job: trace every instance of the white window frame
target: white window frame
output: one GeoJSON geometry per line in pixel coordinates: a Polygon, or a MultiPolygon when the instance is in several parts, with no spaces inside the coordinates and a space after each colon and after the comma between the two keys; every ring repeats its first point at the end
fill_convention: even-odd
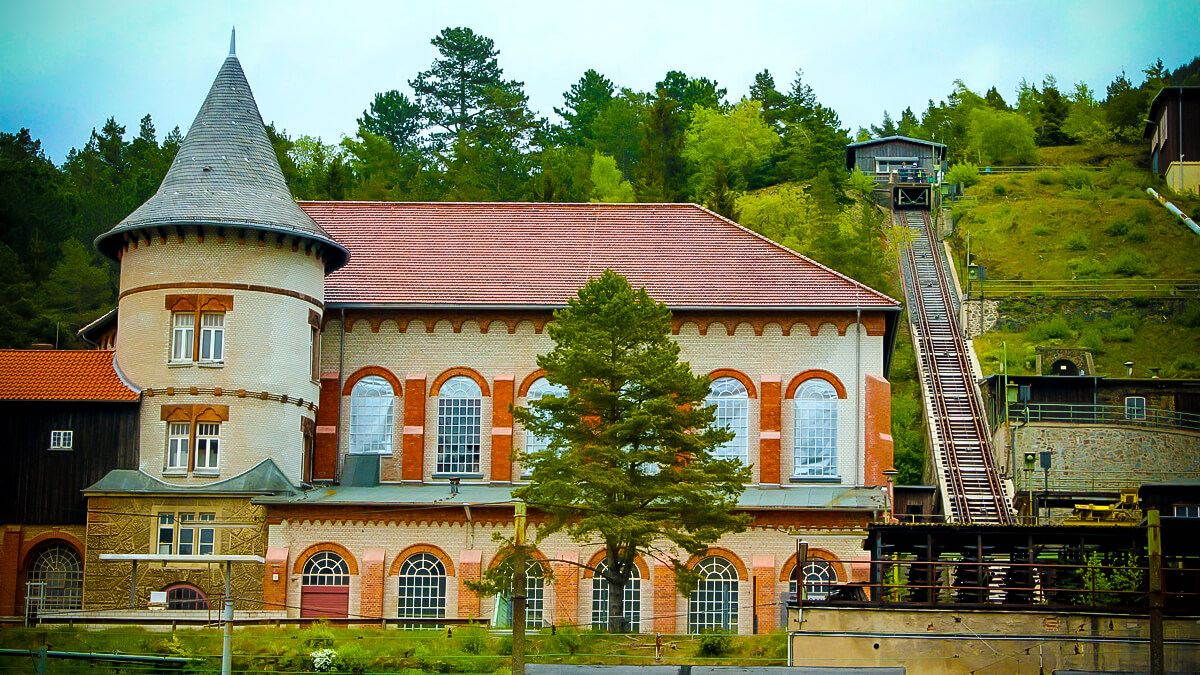
{"type": "Polygon", "coordinates": [[[50,445],[48,449],[64,451],[73,449],[73,430],[52,430],[50,436],[50,445]]]}
{"type": "Polygon", "coordinates": [[[1173,513],[1174,517],[1189,518],[1200,518],[1200,504],[1176,504],[1174,506],[1173,513]]]}
{"type": "Polygon", "coordinates": [[[718,556],[709,556],[698,562],[695,568],[701,579],[688,599],[688,634],[702,633],[713,629],[734,633],[738,632],[739,620],[739,580],[736,568],[730,561],[718,556]]]}
{"type": "MultiPolygon", "coordinates": [[[[805,600],[827,600],[832,591],[839,581],[836,571],[830,562],[820,559],[809,559],[805,564],[802,570],[802,576],[805,587],[805,600]]],[[[795,598],[797,591],[795,570],[789,578],[789,591],[795,598]]]]}
{"type": "Polygon", "coordinates": [[[377,375],[368,375],[357,381],[351,391],[349,443],[348,452],[352,454],[370,454],[387,455],[393,452],[393,437],[395,396],[393,387],[387,379],[377,375]]]}
{"type": "MultiPolygon", "coordinates": [[[[537,379],[528,389],[526,397],[526,406],[546,395],[557,396],[567,396],[568,390],[561,385],[551,385],[545,377],[537,379]]],[[[525,437],[524,457],[546,450],[549,446],[549,440],[526,430],[525,437]]],[[[529,461],[523,459],[521,463],[521,478],[529,478],[532,474],[532,468],[529,461]]]]}
{"type": "Polygon", "coordinates": [[[338,587],[350,585],[350,574],[348,565],[343,557],[333,551],[321,551],[312,555],[305,563],[302,573],[302,586],[325,586],[338,587]]]}
{"type": "Polygon", "coordinates": [[[793,416],[794,431],[793,456],[793,477],[798,479],[813,478],[836,478],[838,474],[838,410],[839,400],[836,388],[828,381],[817,377],[802,382],[794,397],[793,416]]]}
{"type": "Polygon", "coordinates": [[[402,563],[397,576],[397,618],[445,618],[447,578],[446,570],[441,560],[431,553],[421,552],[410,556],[402,563]]]}
{"type": "Polygon", "coordinates": [[[195,312],[187,311],[185,312],[173,312],[172,317],[171,347],[169,363],[193,363],[195,344],[195,312]]]}
{"type": "Polygon", "coordinates": [[[477,382],[467,376],[455,376],[447,380],[439,390],[438,403],[438,430],[435,474],[454,475],[480,474],[482,465],[481,436],[482,402],[482,391],[477,382]]]}
{"type": "MultiPolygon", "coordinates": [[[[591,617],[593,630],[607,630],[608,624],[608,612],[610,596],[608,580],[603,577],[603,571],[607,569],[607,560],[602,560],[596,566],[592,579],[592,604],[591,617]]],[[[623,612],[630,633],[640,633],[640,616],[641,586],[640,569],[633,564],[631,576],[627,581],[624,591],[623,612]]]]}
{"type": "Polygon", "coordinates": [[[225,331],[225,312],[200,312],[199,362],[214,364],[224,363],[225,345],[224,335],[225,331]]]}
{"type": "Polygon", "coordinates": [[[209,555],[217,552],[215,530],[216,513],[211,512],[159,512],[158,517],[157,536],[154,547],[159,555],[209,555]]]}
{"type": "Polygon", "coordinates": [[[195,473],[218,473],[220,456],[220,423],[199,421],[196,425],[195,462],[194,469],[195,473]]]}
{"type": "Polygon", "coordinates": [[[1146,419],[1146,398],[1142,396],[1129,396],[1124,398],[1125,417],[1127,420],[1140,421],[1146,419]]]}
{"type": "Polygon", "coordinates": [[[186,472],[188,468],[188,461],[190,452],[190,438],[191,426],[190,422],[167,422],[167,446],[164,467],[167,472],[186,472]]]}
{"type": "Polygon", "coordinates": [[[737,459],[744,465],[749,465],[748,450],[749,393],[743,383],[736,378],[727,376],[718,378],[712,381],[709,395],[706,399],[706,405],[715,407],[714,422],[716,426],[727,428],[735,433],[734,438],[713,450],[713,456],[718,459],[737,459]]]}

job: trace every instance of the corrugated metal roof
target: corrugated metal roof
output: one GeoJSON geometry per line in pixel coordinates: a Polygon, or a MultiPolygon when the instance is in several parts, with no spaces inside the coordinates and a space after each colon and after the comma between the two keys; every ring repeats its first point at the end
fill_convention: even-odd
{"type": "Polygon", "coordinates": [[[645,287],[652,297],[674,308],[787,309],[817,308],[898,308],[899,302],[695,204],[442,203],[349,202],[301,202],[301,206],[327,231],[352,252],[352,261],[327,278],[325,298],[328,304],[451,307],[563,307],[587,281],[608,269],[624,274],[635,287],[645,287]]]}
{"type": "Polygon", "coordinates": [[[847,144],[847,148],[864,146],[892,141],[904,141],[919,144],[944,148],[948,147],[944,144],[931,141],[898,135],[875,139],[870,139],[847,144]]]}
{"type": "Polygon", "coordinates": [[[141,392],[122,378],[114,363],[114,352],[107,350],[0,350],[0,400],[83,401],[138,401],[141,392]]]}

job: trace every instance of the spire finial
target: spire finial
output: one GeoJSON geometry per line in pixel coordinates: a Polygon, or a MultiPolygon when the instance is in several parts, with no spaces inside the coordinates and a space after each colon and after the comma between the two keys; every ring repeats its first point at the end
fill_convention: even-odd
{"type": "Polygon", "coordinates": [[[231,32],[230,45],[229,52],[229,56],[236,56],[236,27],[232,27],[231,32]]]}

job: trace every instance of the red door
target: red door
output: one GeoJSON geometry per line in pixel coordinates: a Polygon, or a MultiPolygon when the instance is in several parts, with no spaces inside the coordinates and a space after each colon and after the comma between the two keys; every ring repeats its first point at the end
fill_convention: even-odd
{"type": "Polygon", "coordinates": [[[318,618],[322,617],[335,618],[344,618],[348,617],[349,595],[349,586],[302,586],[300,618],[318,618]]]}

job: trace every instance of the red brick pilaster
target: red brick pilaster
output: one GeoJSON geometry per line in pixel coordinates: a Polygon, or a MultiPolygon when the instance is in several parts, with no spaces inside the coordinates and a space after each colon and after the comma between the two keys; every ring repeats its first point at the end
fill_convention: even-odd
{"type": "Polygon", "coordinates": [[[755,582],[755,596],[754,601],[758,618],[758,628],[757,633],[769,633],[776,629],[778,598],[775,592],[775,556],[770,554],[755,554],[752,559],[753,575],[755,582]]]}
{"type": "Polygon", "coordinates": [[[673,571],[666,565],[656,564],[654,567],[653,586],[654,618],[654,632],[665,634],[675,634],[677,630],[676,608],[677,604],[677,591],[673,571]]]}
{"type": "Polygon", "coordinates": [[[512,472],[513,418],[511,408],[513,403],[515,376],[510,373],[503,373],[493,376],[492,404],[491,481],[512,481],[512,472]]]}
{"type": "Polygon", "coordinates": [[[338,452],[338,429],[341,398],[337,373],[322,373],[320,381],[320,389],[316,421],[316,430],[311,476],[313,480],[334,480],[336,476],[338,452]]]}
{"type": "Polygon", "coordinates": [[[3,540],[0,544],[0,616],[17,616],[17,582],[20,563],[20,553],[22,537],[22,525],[7,525],[4,531],[3,540]]]}
{"type": "Polygon", "coordinates": [[[287,560],[289,552],[289,548],[268,548],[265,557],[263,610],[268,611],[277,611],[286,609],[287,597],[287,585],[288,573],[287,560]]]}
{"type": "Polygon", "coordinates": [[[381,618],[383,614],[384,560],[385,556],[384,549],[375,549],[364,550],[360,570],[360,583],[361,593],[359,614],[363,617],[370,618],[381,618]]]}
{"type": "Polygon", "coordinates": [[[559,626],[574,626],[580,624],[578,608],[579,602],[579,577],[580,569],[578,565],[579,557],[576,552],[558,554],[552,562],[555,586],[555,605],[554,622],[559,626]]]}
{"type": "Polygon", "coordinates": [[[475,550],[461,551],[459,562],[458,577],[459,582],[458,597],[458,617],[467,618],[480,617],[480,598],[477,592],[467,587],[466,582],[471,581],[479,581],[481,577],[482,552],[475,550]]]}
{"type": "Polygon", "coordinates": [[[886,486],[886,477],[883,472],[893,467],[893,441],[890,431],[890,383],[884,378],[874,375],[867,375],[865,381],[865,403],[864,486],[886,486]]]}
{"type": "Polygon", "coordinates": [[[778,484],[782,481],[780,464],[781,448],[781,377],[777,375],[763,375],[760,380],[760,430],[759,453],[759,483],[778,484]]]}
{"type": "Polygon", "coordinates": [[[418,481],[422,479],[425,438],[424,426],[425,422],[426,389],[426,377],[424,373],[411,373],[406,377],[404,403],[404,422],[402,448],[402,479],[418,481]]]}

